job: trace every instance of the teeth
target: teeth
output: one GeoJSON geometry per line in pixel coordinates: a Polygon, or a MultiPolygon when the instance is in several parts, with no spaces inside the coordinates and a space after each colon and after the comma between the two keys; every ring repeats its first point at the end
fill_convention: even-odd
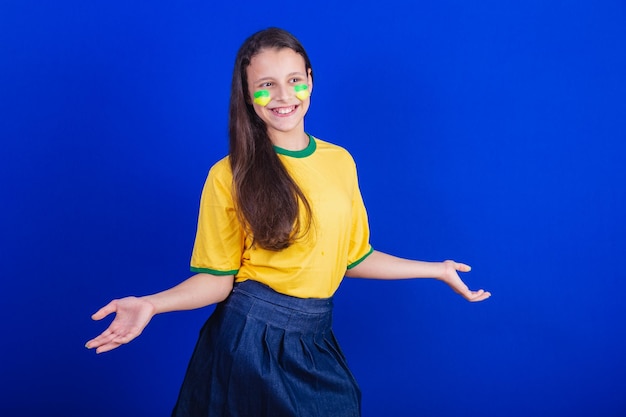
{"type": "Polygon", "coordinates": [[[287,114],[292,112],[295,110],[295,106],[290,106],[292,107],[272,109],[274,110],[273,111],[279,114],[287,114]]]}

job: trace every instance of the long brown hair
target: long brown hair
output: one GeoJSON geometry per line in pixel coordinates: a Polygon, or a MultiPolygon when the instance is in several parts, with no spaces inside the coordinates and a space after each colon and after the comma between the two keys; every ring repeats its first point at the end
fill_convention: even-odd
{"type": "Polygon", "coordinates": [[[303,57],[307,72],[312,73],[310,61],[303,47],[297,39],[288,32],[277,28],[270,28],[258,32],[249,37],[240,48],[236,58],[232,81],[229,114],[230,165],[233,173],[233,189],[237,212],[248,233],[252,234],[253,242],[266,249],[278,251],[286,248],[309,230],[312,219],[311,207],[304,194],[289,174],[276,153],[268,134],[266,125],[256,114],[249,97],[247,78],[247,69],[252,58],[264,49],[291,49],[303,57]],[[299,213],[299,201],[306,210],[305,224],[301,224],[299,213]]]}

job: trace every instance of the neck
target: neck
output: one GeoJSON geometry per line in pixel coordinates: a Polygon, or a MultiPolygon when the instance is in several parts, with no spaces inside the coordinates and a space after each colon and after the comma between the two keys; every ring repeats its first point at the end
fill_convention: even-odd
{"type": "Polygon", "coordinates": [[[303,130],[296,132],[269,132],[270,139],[273,145],[290,151],[299,151],[304,149],[308,146],[309,142],[309,138],[307,134],[303,130]]]}

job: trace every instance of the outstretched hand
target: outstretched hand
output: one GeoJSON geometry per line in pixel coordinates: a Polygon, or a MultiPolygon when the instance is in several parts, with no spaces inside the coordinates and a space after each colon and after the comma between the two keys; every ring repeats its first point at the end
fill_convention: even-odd
{"type": "Polygon", "coordinates": [[[87,342],[85,346],[89,349],[95,348],[97,353],[101,353],[109,351],[129,342],[141,334],[155,313],[155,309],[153,305],[144,299],[135,297],[127,297],[112,301],[92,315],[92,320],[100,320],[112,313],[115,313],[115,317],[107,329],[95,338],[87,342]]]}
{"type": "Polygon", "coordinates": [[[441,280],[450,286],[454,291],[462,296],[467,300],[471,302],[483,301],[491,296],[491,293],[482,289],[475,291],[469,289],[459,276],[458,272],[468,272],[472,269],[470,266],[462,263],[458,263],[451,260],[444,261],[445,272],[441,280]]]}

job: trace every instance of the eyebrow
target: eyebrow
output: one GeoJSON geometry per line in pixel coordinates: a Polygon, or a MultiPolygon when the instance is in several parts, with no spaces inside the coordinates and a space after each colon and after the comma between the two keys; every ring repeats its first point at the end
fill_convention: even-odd
{"type": "MultiPolygon", "coordinates": [[[[286,78],[290,78],[294,76],[306,77],[306,74],[299,71],[295,72],[293,72],[288,74],[286,78]]],[[[253,82],[255,84],[265,81],[272,80],[274,80],[274,77],[265,77],[258,79],[253,82]]]]}

